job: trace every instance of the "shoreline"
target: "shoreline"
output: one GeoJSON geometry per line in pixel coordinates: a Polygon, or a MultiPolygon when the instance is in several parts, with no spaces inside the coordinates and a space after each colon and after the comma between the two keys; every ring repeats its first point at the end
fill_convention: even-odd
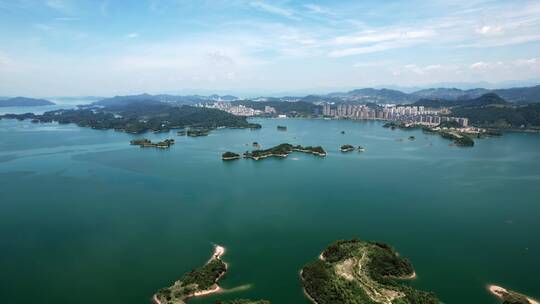
{"type": "MultiPolygon", "coordinates": [[[[488,285],[487,288],[491,294],[492,294],[501,299],[505,299],[503,298],[503,294],[508,294],[509,292],[510,291],[502,287],[495,285],[488,285]]],[[[530,304],[540,304],[540,302],[532,298],[525,295],[521,295],[525,297],[530,304]]]]}

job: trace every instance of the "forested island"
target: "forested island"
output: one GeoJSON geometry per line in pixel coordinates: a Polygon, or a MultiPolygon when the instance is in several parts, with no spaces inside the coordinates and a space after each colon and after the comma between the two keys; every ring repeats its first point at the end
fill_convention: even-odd
{"type": "Polygon", "coordinates": [[[141,147],[142,148],[153,147],[157,148],[166,149],[170,148],[171,145],[175,144],[175,140],[173,139],[166,139],[162,141],[155,143],[152,142],[148,139],[144,138],[142,139],[135,139],[130,141],[131,146],[132,145],[137,145],[141,147]]]}
{"type": "Polygon", "coordinates": [[[190,129],[186,130],[178,131],[177,134],[179,136],[200,137],[203,136],[208,136],[210,131],[211,130],[205,129],[190,129]]]}
{"type": "Polygon", "coordinates": [[[222,154],[222,160],[228,161],[229,160],[233,160],[240,159],[241,156],[239,154],[232,152],[226,152],[222,154]]]}
{"type": "Polygon", "coordinates": [[[340,147],[340,151],[343,152],[349,152],[354,150],[354,146],[353,146],[349,144],[345,144],[340,147]]]}
{"type": "Polygon", "coordinates": [[[300,145],[295,146],[287,143],[284,143],[277,146],[268,149],[262,150],[254,150],[250,152],[246,152],[243,154],[244,158],[250,158],[256,160],[258,160],[270,157],[287,157],[290,153],[295,152],[299,152],[317,155],[317,156],[326,157],[326,151],[320,146],[313,147],[309,146],[305,147],[300,145]]]}
{"type": "Polygon", "coordinates": [[[301,278],[306,294],[314,304],[365,304],[388,303],[413,304],[439,304],[437,297],[432,293],[417,290],[407,285],[401,284],[400,280],[415,278],[415,272],[409,260],[400,256],[393,248],[385,244],[376,242],[367,242],[354,239],[338,241],[326,248],[318,259],[305,265],[301,272],[301,278]]]}
{"type": "Polygon", "coordinates": [[[79,126],[105,130],[110,129],[136,134],[144,133],[148,131],[157,132],[167,132],[172,129],[179,129],[187,127],[210,130],[221,127],[236,128],[249,128],[254,129],[261,128],[260,124],[249,123],[245,117],[237,116],[220,110],[189,106],[177,106],[172,104],[156,101],[135,101],[125,104],[105,106],[91,106],[77,109],[49,111],[41,115],[36,115],[31,113],[21,114],[7,114],[0,117],[23,120],[28,119],[38,122],[57,122],[61,124],[75,123],[79,126]]]}

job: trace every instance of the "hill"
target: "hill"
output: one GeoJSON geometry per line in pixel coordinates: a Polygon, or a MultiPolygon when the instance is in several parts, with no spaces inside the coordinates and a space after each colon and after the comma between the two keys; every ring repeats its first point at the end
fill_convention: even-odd
{"type": "Polygon", "coordinates": [[[515,103],[535,103],[540,102],[540,85],[536,86],[504,89],[487,90],[489,89],[480,88],[465,90],[454,88],[433,88],[417,91],[410,94],[419,99],[434,99],[457,100],[466,100],[476,98],[488,93],[495,93],[507,101],[515,103]]]}
{"type": "Polygon", "coordinates": [[[17,106],[18,107],[37,106],[54,105],[54,103],[50,101],[43,99],[38,99],[23,97],[15,97],[13,98],[9,98],[4,100],[0,100],[0,107],[13,107],[17,106]]]}
{"type": "Polygon", "coordinates": [[[509,103],[498,95],[494,93],[488,93],[476,98],[466,99],[449,100],[443,99],[422,99],[412,104],[415,106],[421,106],[433,108],[440,108],[445,107],[449,108],[454,107],[475,107],[493,105],[508,105],[509,103]]]}

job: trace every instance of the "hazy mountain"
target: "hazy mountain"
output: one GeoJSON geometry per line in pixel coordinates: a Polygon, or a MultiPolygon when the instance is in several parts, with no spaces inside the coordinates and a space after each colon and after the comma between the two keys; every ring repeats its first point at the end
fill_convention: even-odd
{"type": "Polygon", "coordinates": [[[54,105],[54,103],[48,100],[23,97],[16,97],[12,98],[9,98],[4,100],[0,100],[0,107],[7,107],[16,106],[20,107],[31,106],[37,106],[54,105]]]}
{"type": "Polygon", "coordinates": [[[492,90],[480,88],[465,90],[454,88],[438,88],[426,89],[411,93],[411,95],[421,98],[430,99],[439,99],[452,100],[465,99],[465,100],[479,97],[487,93],[492,92],[511,102],[518,103],[533,103],[540,102],[540,84],[539,86],[504,89],[498,89],[492,90]]]}
{"type": "Polygon", "coordinates": [[[144,93],[146,94],[135,95],[117,96],[100,100],[93,103],[95,105],[105,106],[120,105],[128,104],[133,102],[142,101],[155,101],[172,103],[183,104],[187,105],[201,102],[216,101],[220,100],[223,101],[231,101],[239,99],[235,96],[229,95],[222,96],[216,95],[207,96],[195,95],[191,95],[183,96],[163,94],[156,95],[152,95],[144,93]]]}
{"type": "Polygon", "coordinates": [[[419,98],[436,99],[454,100],[461,99],[466,99],[475,98],[487,93],[491,90],[483,89],[477,89],[463,90],[455,88],[431,88],[418,91],[411,93],[411,95],[419,98]]]}
{"type": "Polygon", "coordinates": [[[517,103],[536,103],[540,102],[540,85],[532,87],[523,87],[517,88],[501,89],[493,90],[493,92],[497,94],[503,98],[509,101],[517,103]]]}
{"type": "Polygon", "coordinates": [[[434,108],[445,107],[479,107],[491,105],[506,105],[511,104],[494,93],[488,93],[476,98],[452,100],[440,99],[422,99],[416,102],[412,105],[418,106],[422,106],[434,108]]]}

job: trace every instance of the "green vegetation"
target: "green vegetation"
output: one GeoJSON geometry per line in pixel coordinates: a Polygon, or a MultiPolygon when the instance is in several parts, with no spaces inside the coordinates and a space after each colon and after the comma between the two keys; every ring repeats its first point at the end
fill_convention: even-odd
{"type": "Polygon", "coordinates": [[[319,259],[305,265],[301,273],[302,281],[306,292],[315,303],[322,304],[373,304],[377,303],[422,304],[439,304],[438,300],[434,294],[416,290],[409,286],[399,283],[400,280],[414,277],[414,270],[409,260],[399,256],[395,250],[386,244],[361,241],[354,239],[338,241],[326,248],[319,259]]]}
{"type": "Polygon", "coordinates": [[[190,130],[185,131],[187,130],[178,131],[176,135],[183,136],[197,137],[204,136],[208,136],[210,131],[211,130],[205,129],[188,129],[190,130]]]}
{"type": "Polygon", "coordinates": [[[183,275],[181,279],[177,281],[170,287],[160,289],[154,296],[161,304],[184,304],[186,300],[200,293],[208,292],[218,288],[217,281],[225,274],[227,267],[225,263],[218,257],[214,255],[205,266],[197,268],[183,275]]]}
{"type": "Polygon", "coordinates": [[[300,145],[293,146],[292,144],[284,143],[277,146],[273,147],[269,149],[261,150],[254,150],[250,152],[245,152],[244,155],[245,158],[251,158],[257,160],[269,157],[287,157],[290,153],[295,152],[300,152],[312,154],[324,157],[326,154],[325,150],[319,146],[314,147],[310,146],[305,147],[300,145]]]}
{"type": "Polygon", "coordinates": [[[470,146],[470,147],[474,146],[474,140],[469,136],[463,133],[461,133],[450,131],[441,131],[437,133],[439,133],[441,137],[448,139],[453,140],[454,144],[458,146],[470,146]]]}
{"type": "Polygon", "coordinates": [[[240,300],[222,301],[216,301],[216,303],[214,304],[271,304],[271,302],[266,300],[257,300],[239,299],[240,300]]]}
{"type": "Polygon", "coordinates": [[[139,146],[144,148],[149,147],[153,147],[165,149],[170,148],[171,145],[175,144],[175,140],[173,139],[166,139],[166,140],[155,143],[153,143],[149,140],[145,138],[141,139],[137,139],[129,141],[131,145],[139,145],[139,146]]]}
{"type": "Polygon", "coordinates": [[[416,139],[415,136],[409,136],[408,138],[410,141],[414,141],[416,139]]]}
{"type": "Polygon", "coordinates": [[[524,106],[491,106],[467,108],[456,108],[452,109],[452,115],[468,118],[470,123],[476,126],[480,127],[498,129],[523,130],[540,130],[540,103],[537,103],[524,106]]]}
{"type": "Polygon", "coordinates": [[[341,153],[342,152],[349,152],[354,150],[354,146],[347,144],[340,146],[341,153]]]}
{"type": "Polygon", "coordinates": [[[239,159],[240,157],[240,155],[236,153],[230,152],[226,152],[222,154],[222,160],[232,160],[239,159]]]}
{"type": "Polygon", "coordinates": [[[74,123],[82,127],[90,127],[96,129],[113,129],[136,134],[148,131],[159,132],[166,132],[172,129],[188,127],[211,130],[219,127],[260,129],[260,124],[248,123],[245,117],[236,116],[221,110],[188,106],[176,106],[166,103],[154,101],[147,101],[143,102],[132,102],[128,104],[114,105],[102,107],[92,106],[94,107],[68,110],[47,111],[42,115],[25,114],[17,115],[12,114],[3,116],[4,118],[27,119],[35,119],[41,122],[51,122],[55,121],[61,124],[74,123]]]}
{"type": "Polygon", "coordinates": [[[287,127],[285,126],[278,125],[277,128],[277,130],[282,131],[286,131],[287,129],[287,127]]]}
{"type": "Polygon", "coordinates": [[[490,286],[490,291],[496,295],[503,300],[503,304],[531,304],[532,302],[529,297],[511,290],[496,286],[490,286]]]}

